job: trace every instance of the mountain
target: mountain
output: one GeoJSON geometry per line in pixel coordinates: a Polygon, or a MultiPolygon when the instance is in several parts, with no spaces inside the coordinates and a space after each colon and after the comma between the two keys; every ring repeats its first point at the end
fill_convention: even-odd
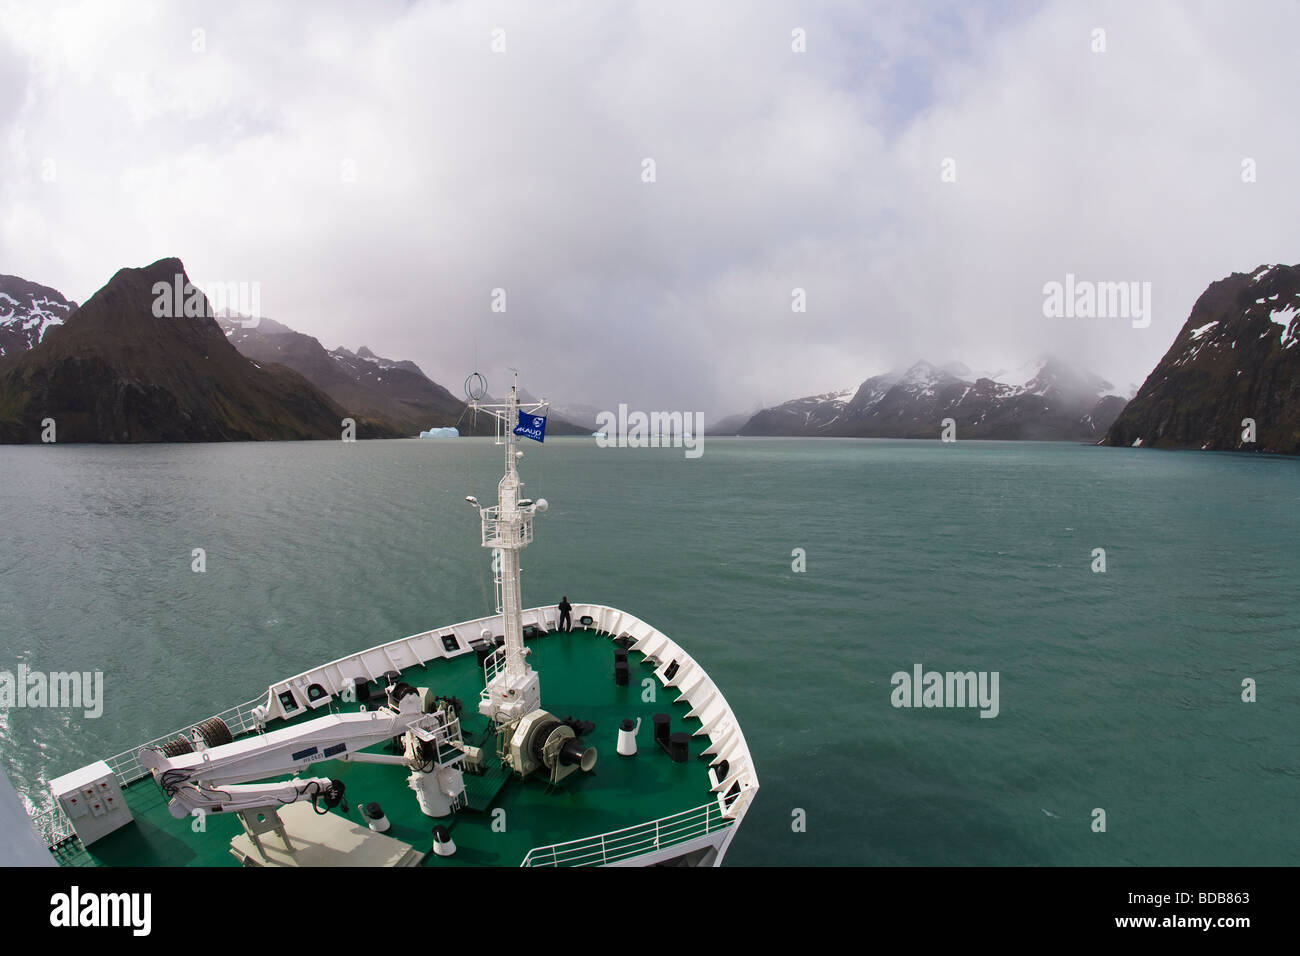
{"type": "Polygon", "coordinates": [[[755,412],[733,414],[725,416],[706,428],[705,436],[735,436],[739,434],[741,428],[754,416],[755,412]]]}
{"type": "Polygon", "coordinates": [[[42,341],[45,334],[52,327],[64,324],[78,305],[55,290],[15,276],[0,274],[0,357],[26,352],[42,341]]]}
{"type": "MultiPolygon", "coordinates": [[[[292,368],[342,406],[385,425],[398,434],[410,437],[430,428],[456,426],[462,434],[494,435],[493,421],[484,415],[474,422],[464,415],[466,403],[426,376],[420,367],[412,361],[384,358],[362,345],[355,353],[343,347],[327,351],[317,339],[270,319],[226,314],[217,318],[229,341],[244,355],[260,363],[279,363],[292,368]]],[[[589,434],[591,430],[568,424],[552,410],[547,429],[548,435],[589,434]]]]}
{"type": "Polygon", "coordinates": [[[827,393],[793,400],[776,407],[760,410],[739,426],[732,434],[749,435],[797,435],[836,434],[831,429],[843,420],[849,402],[860,389],[849,389],[838,392],[827,393]]]}
{"type": "Polygon", "coordinates": [[[1112,445],[1223,450],[1252,450],[1300,455],[1300,310],[1300,266],[1264,265],[1249,274],[1235,273],[1211,284],[1199,298],[1175,341],[1109,431],[1105,441],[1112,445]],[[1243,420],[1249,418],[1257,423],[1254,443],[1243,441],[1243,420]]]}
{"type": "Polygon", "coordinates": [[[858,388],[798,399],[759,412],[739,431],[743,435],[785,435],[858,437],[939,438],[944,418],[955,419],[957,439],[1098,440],[1124,406],[1124,399],[1111,393],[1113,386],[1098,376],[1079,371],[1057,358],[1045,356],[1019,369],[999,374],[1000,382],[988,376],[977,376],[959,362],[936,367],[922,359],[908,368],[868,378],[858,388]]]}
{"type": "Polygon", "coordinates": [[[355,419],[357,437],[385,437],[392,430],[343,409],[292,369],[274,363],[263,366],[239,354],[212,317],[205,299],[199,317],[169,317],[154,293],[155,284],[172,285],[178,275],[188,288],[182,262],[172,257],[143,268],[121,270],[61,325],[52,325],[30,350],[0,358],[0,441],[12,443],[40,442],[45,418],[54,418],[59,442],[131,442],[341,438],[343,418],[355,419]]]}
{"type": "Polygon", "coordinates": [[[328,352],[316,338],[300,333],[274,320],[259,317],[255,324],[244,317],[224,315],[217,318],[228,340],[240,353],[259,363],[281,363],[297,372],[343,407],[385,424],[396,434],[413,437],[426,428],[456,425],[466,405],[445,388],[429,379],[414,362],[383,359],[363,346],[355,353],[341,347],[328,352]]]}

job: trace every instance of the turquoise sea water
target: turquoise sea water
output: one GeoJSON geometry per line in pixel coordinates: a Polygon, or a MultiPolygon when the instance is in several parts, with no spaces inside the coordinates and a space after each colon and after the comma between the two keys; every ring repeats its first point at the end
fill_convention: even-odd
{"type": "MultiPolygon", "coordinates": [[[[1300,859],[1293,821],[1300,802],[1300,628],[1295,610],[1300,578],[1300,460],[1254,456],[1110,449],[1066,444],[707,438],[701,459],[686,459],[681,449],[602,449],[585,439],[553,439],[525,450],[526,493],[551,501],[522,560],[525,606],[569,600],[617,605],[669,633],[708,669],[742,722],[762,788],[727,860],[732,864],[1296,864],[1300,859]],[[894,708],[890,676],[918,664],[926,670],[998,672],[999,716],[986,720],[976,709],[894,708]],[[1257,702],[1242,702],[1243,679],[1257,682],[1257,702]],[[1105,548],[1106,573],[1092,572],[1094,548],[1105,548]],[[792,571],[793,549],[806,551],[806,572],[792,571]],[[1093,832],[1094,808],[1105,810],[1106,832],[1093,832]]],[[[0,448],[0,671],[103,670],[106,702],[98,720],[64,710],[0,710],[0,763],[20,792],[40,793],[48,779],[262,694],[269,682],[369,645],[492,612],[489,560],[465,495],[494,500],[501,455],[488,440],[0,448]],[[193,548],[206,550],[206,573],[191,571],[193,548]]]]}

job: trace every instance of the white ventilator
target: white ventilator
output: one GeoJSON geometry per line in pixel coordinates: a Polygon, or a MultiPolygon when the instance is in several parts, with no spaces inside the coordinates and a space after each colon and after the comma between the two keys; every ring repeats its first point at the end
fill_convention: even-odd
{"type": "Polygon", "coordinates": [[[637,752],[637,746],[636,737],[641,724],[641,719],[637,718],[634,725],[630,719],[623,720],[618,731],[617,752],[622,756],[634,756],[637,752]]]}
{"type": "Polygon", "coordinates": [[[454,855],[457,848],[448,828],[442,826],[434,827],[433,836],[433,853],[440,857],[448,857],[454,855]]]}

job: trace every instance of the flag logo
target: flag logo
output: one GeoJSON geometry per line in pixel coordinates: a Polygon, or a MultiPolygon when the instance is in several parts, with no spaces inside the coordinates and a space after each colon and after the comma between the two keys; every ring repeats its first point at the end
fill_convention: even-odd
{"type": "Polygon", "coordinates": [[[523,436],[539,442],[544,442],[546,422],[546,416],[536,416],[520,411],[518,423],[513,430],[514,434],[523,436]]]}

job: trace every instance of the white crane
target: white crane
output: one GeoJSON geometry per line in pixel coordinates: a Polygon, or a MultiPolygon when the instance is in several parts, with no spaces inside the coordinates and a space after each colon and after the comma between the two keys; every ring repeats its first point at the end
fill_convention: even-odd
{"type": "Polygon", "coordinates": [[[462,767],[464,751],[458,720],[450,703],[434,701],[428,691],[398,684],[396,693],[391,689],[388,703],[375,710],[327,715],[276,731],[169,757],[162,749],[146,748],[139,753],[140,764],[150,771],[169,799],[169,812],[179,820],[195,813],[240,812],[269,809],[303,799],[333,807],[342,801],[343,788],[340,782],[323,777],[295,778],[283,781],[250,783],[288,772],[297,773],[318,762],[332,760],[390,764],[412,768],[409,782],[427,816],[449,815],[464,791],[462,767]],[[361,753],[362,749],[398,736],[404,737],[405,749],[403,756],[361,753]]]}

